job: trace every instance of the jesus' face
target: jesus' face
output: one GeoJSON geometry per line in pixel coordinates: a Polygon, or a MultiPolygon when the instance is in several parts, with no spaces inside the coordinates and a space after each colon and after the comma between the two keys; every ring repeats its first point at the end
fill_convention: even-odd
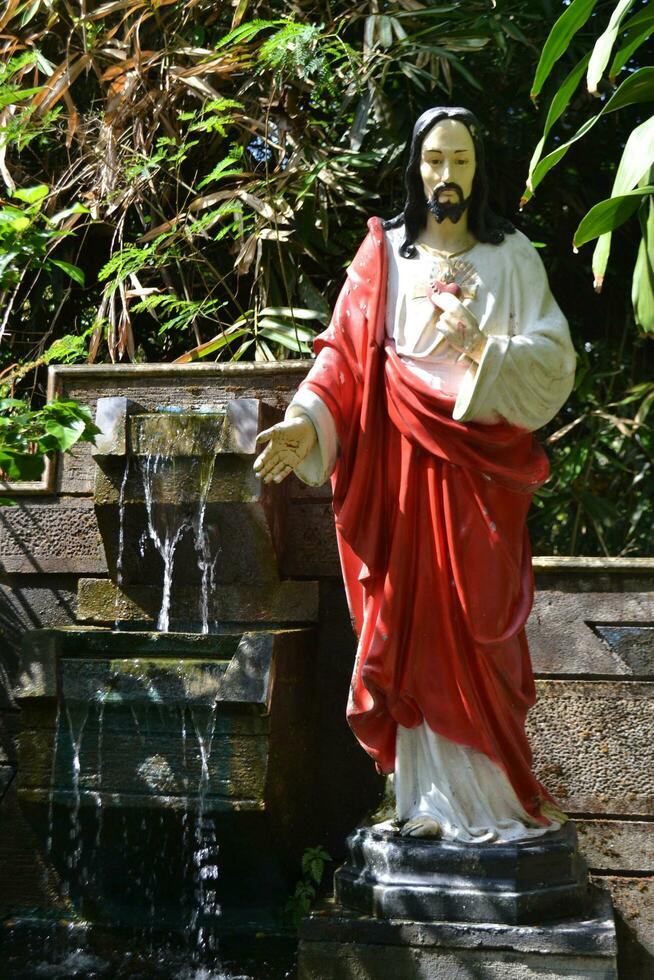
{"type": "Polygon", "coordinates": [[[443,119],[433,126],[424,139],[421,150],[420,172],[427,201],[434,201],[443,206],[461,204],[470,197],[476,168],[476,160],[474,144],[468,128],[461,122],[451,119],[443,119]]]}

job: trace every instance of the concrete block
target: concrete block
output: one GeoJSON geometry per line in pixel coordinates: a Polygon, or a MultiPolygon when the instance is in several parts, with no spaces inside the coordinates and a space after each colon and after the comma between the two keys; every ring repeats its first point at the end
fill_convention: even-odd
{"type": "Polygon", "coordinates": [[[298,962],[299,980],[417,980],[556,980],[617,980],[615,926],[609,903],[598,893],[592,918],[580,920],[565,920],[546,926],[506,926],[489,924],[436,922],[417,923],[406,920],[371,919],[329,904],[301,923],[298,962]]]}
{"type": "Polygon", "coordinates": [[[601,872],[651,872],[654,877],[654,821],[607,819],[583,819],[575,818],[579,841],[579,847],[591,870],[601,872]]]}
{"type": "Polygon", "coordinates": [[[533,609],[527,625],[527,633],[533,665],[536,672],[564,675],[586,674],[650,676],[654,674],[654,629],[648,624],[654,621],[654,590],[641,593],[547,590],[536,591],[533,609]]]}
{"type": "Polygon", "coordinates": [[[644,876],[596,875],[591,878],[597,887],[606,891],[610,896],[614,906],[618,938],[618,967],[621,980],[654,980],[654,876],[644,876]]]}
{"type": "Polygon", "coordinates": [[[95,445],[92,450],[93,454],[105,455],[114,454],[124,455],[127,450],[127,419],[130,412],[137,406],[122,396],[110,396],[97,399],[95,422],[100,431],[95,438],[95,445]]]}
{"type": "MultiPolygon", "coordinates": [[[[45,803],[51,792],[56,792],[58,800],[73,803],[78,791],[86,804],[97,805],[94,794],[101,793],[108,804],[125,801],[131,796],[180,797],[197,797],[204,784],[202,776],[202,752],[200,740],[190,731],[185,742],[179,735],[151,734],[147,731],[127,739],[123,733],[104,732],[97,724],[87,730],[78,719],[73,731],[65,724],[61,726],[55,754],[52,731],[24,730],[19,737],[19,758],[18,793],[20,799],[28,789],[38,791],[29,795],[30,801],[38,797],[45,803]],[[79,771],[77,791],[73,778],[74,737],[79,755],[79,771]]],[[[268,742],[266,737],[236,737],[221,735],[214,738],[209,749],[209,770],[206,782],[206,796],[213,799],[262,806],[267,768],[268,742]]]]}
{"type": "MultiPolygon", "coordinates": [[[[255,587],[248,585],[226,585],[216,589],[210,597],[209,620],[223,623],[276,622],[281,623],[317,621],[318,615],[318,582],[290,581],[271,584],[264,583],[255,587]]],[[[161,604],[161,590],[145,586],[132,586],[119,590],[115,584],[106,579],[82,579],[78,581],[78,620],[85,623],[110,624],[117,622],[156,622],[161,604]]],[[[172,596],[170,616],[172,624],[188,624],[201,618],[199,607],[199,589],[176,589],[172,596]]]]}
{"type": "Polygon", "coordinates": [[[341,569],[336,540],[333,509],[330,501],[318,499],[305,502],[295,501],[289,505],[286,521],[286,530],[280,572],[283,577],[341,577],[341,569]]]}
{"type": "Polygon", "coordinates": [[[92,500],[68,500],[53,504],[29,502],[12,507],[0,507],[0,570],[6,573],[37,574],[49,573],[66,574],[106,574],[107,567],[93,507],[92,500]]]}
{"type": "Polygon", "coordinates": [[[538,701],[528,716],[527,731],[534,750],[534,770],[566,812],[585,814],[622,814],[643,817],[654,816],[654,683],[631,681],[622,682],[541,680],[537,684],[538,701]]]}

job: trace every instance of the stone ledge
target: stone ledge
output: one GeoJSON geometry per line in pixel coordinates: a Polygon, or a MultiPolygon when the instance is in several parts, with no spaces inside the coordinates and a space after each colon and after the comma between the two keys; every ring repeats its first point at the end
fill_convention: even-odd
{"type": "Polygon", "coordinates": [[[616,928],[607,895],[595,892],[592,918],[565,921],[547,926],[509,926],[489,924],[436,922],[417,923],[406,920],[384,920],[359,915],[329,903],[301,923],[298,965],[299,980],[384,980],[391,975],[396,980],[459,980],[463,976],[491,980],[557,980],[561,978],[593,980],[616,980],[616,928]]]}
{"type": "Polygon", "coordinates": [[[332,940],[338,938],[342,942],[382,943],[386,945],[406,945],[430,947],[478,948],[482,943],[485,948],[536,953],[571,952],[586,954],[615,955],[616,947],[613,914],[609,896],[601,889],[594,889],[591,913],[588,918],[580,919],[571,918],[547,925],[511,925],[491,923],[433,922],[415,922],[410,920],[374,918],[340,907],[331,898],[320,908],[301,921],[299,932],[301,940],[332,940]]]}
{"type": "MultiPolygon", "coordinates": [[[[216,588],[209,611],[209,620],[224,622],[294,622],[315,622],[318,617],[319,592],[317,582],[295,581],[285,581],[270,585],[229,585],[216,588]]],[[[78,585],[78,621],[85,623],[110,624],[116,621],[148,623],[156,621],[161,603],[161,591],[144,586],[126,587],[120,590],[109,580],[81,578],[78,585]]],[[[199,618],[198,589],[174,590],[171,603],[171,622],[183,624],[192,621],[191,609],[195,611],[195,619],[199,618]]]]}

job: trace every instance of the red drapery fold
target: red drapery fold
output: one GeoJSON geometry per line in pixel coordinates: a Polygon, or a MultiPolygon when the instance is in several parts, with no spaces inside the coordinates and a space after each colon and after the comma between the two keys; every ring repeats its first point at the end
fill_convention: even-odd
{"type": "Polygon", "coordinates": [[[455,422],[452,418],[453,399],[434,391],[405,366],[385,332],[386,254],[381,222],[375,217],[368,222],[369,232],[352,264],[328,329],[315,340],[317,359],[303,384],[323,398],[335,421],[341,450],[332,480],[337,536],[346,591],[359,641],[347,717],[357,738],[385,773],[394,771],[396,724],[412,727],[425,721],[434,732],[486,754],[504,769],[527,813],[546,823],[539,807],[550,796],[532,774],[530,749],[524,730],[526,714],[536,695],[524,628],[534,594],[526,517],[533,491],[548,478],[547,458],[530,433],[504,423],[493,425],[455,422]]]}

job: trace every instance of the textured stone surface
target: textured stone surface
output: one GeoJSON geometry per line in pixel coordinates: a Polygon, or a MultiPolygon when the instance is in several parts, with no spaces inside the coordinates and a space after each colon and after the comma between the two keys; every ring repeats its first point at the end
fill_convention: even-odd
{"type": "MultiPolygon", "coordinates": [[[[201,787],[202,764],[199,740],[191,735],[185,741],[178,735],[150,734],[146,732],[131,738],[105,731],[99,739],[97,728],[81,734],[77,727],[74,734],[80,742],[79,792],[92,803],[94,793],[129,795],[172,796],[197,796],[201,787]]],[[[268,746],[266,737],[233,737],[221,735],[214,738],[211,750],[209,775],[206,787],[206,796],[239,801],[262,802],[267,768],[268,746]]],[[[61,732],[55,760],[52,731],[23,731],[19,738],[19,763],[18,790],[20,798],[24,790],[39,789],[46,803],[50,790],[54,763],[54,785],[58,794],[67,793],[71,804],[74,797],[72,739],[66,729],[61,732]]]]}
{"type": "Polygon", "coordinates": [[[72,501],[68,500],[57,504],[26,502],[13,507],[0,507],[0,570],[9,573],[86,573],[106,574],[106,563],[91,500],[72,501]]]}
{"type": "Polygon", "coordinates": [[[604,957],[588,957],[515,953],[481,949],[474,951],[427,950],[396,946],[391,948],[370,944],[300,943],[298,980],[387,980],[391,977],[395,980],[485,980],[594,980],[618,980],[614,961],[604,957]]]}
{"type": "MultiPolygon", "coordinates": [[[[284,581],[272,585],[242,586],[222,586],[213,593],[209,619],[224,622],[314,622],[318,616],[318,582],[284,581]]],[[[157,620],[161,602],[161,592],[152,588],[132,586],[127,595],[107,579],[80,579],[79,584],[79,597],[78,617],[81,622],[108,624],[116,622],[151,622],[157,620]]],[[[172,624],[199,620],[199,593],[197,589],[179,589],[172,596],[170,615],[172,624]]]]}
{"type": "Polygon", "coordinates": [[[280,572],[282,576],[341,577],[341,571],[334,525],[334,515],[330,501],[317,499],[309,501],[296,501],[288,509],[285,539],[280,572]]]}
{"type": "Polygon", "coordinates": [[[616,980],[615,957],[615,929],[609,904],[598,892],[592,918],[581,920],[566,920],[550,926],[515,926],[444,922],[418,923],[409,921],[370,919],[329,904],[300,923],[299,980],[394,980],[533,980],[563,978],[594,980],[616,980]]]}
{"type": "MultiPolygon", "coordinates": [[[[94,496],[96,506],[118,505],[121,496],[126,507],[143,503],[145,499],[144,480],[149,474],[153,504],[183,504],[187,507],[197,501],[210,470],[206,461],[199,457],[170,457],[148,467],[144,457],[137,459],[131,457],[126,481],[123,486],[125,463],[123,456],[98,457],[94,496]]],[[[283,491],[277,485],[266,485],[256,478],[252,468],[252,457],[230,455],[217,458],[206,494],[207,502],[257,502],[267,496],[284,496],[283,491]]]]}
{"type": "Polygon", "coordinates": [[[76,591],[76,578],[67,576],[45,576],[39,580],[32,576],[24,578],[13,578],[12,585],[0,584],[0,711],[11,708],[13,702],[11,690],[17,678],[22,637],[26,630],[39,629],[45,626],[69,625],[74,622],[77,602],[76,591]]]}
{"type": "Polygon", "coordinates": [[[654,877],[593,876],[594,883],[609,893],[613,902],[618,930],[618,963],[620,980],[654,980],[654,877]]]}
{"type": "MultiPolygon", "coordinates": [[[[271,583],[279,580],[277,555],[282,547],[276,543],[282,535],[283,500],[269,509],[265,498],[260,502],[216,502],[207,504],[204,525],[208,542],[208,550],[215,568],[215,583],[217,587],[227,583],[271,583]]],[[[163,559],[147,531],[148,523],[145,504],[125,506],[122,527],[123,548],[122,559],[122,583],[129,585],[163,581],[164,569],[163,559]]],[[[201,582],[196,536],[192,531],[192,512],[197,513],[196,507],[166,505],[155,507],[155,526],[159,535],[166,535],[166,525],[175,530],[184,526],[175,549],[172,571],[173,588],[201,582]]],[[[111,505],[96,507],[97,520],[101,531],[111,577],[117,577],[118,545],[121,536],[118,507],[111,505]]]]}
{"type": "Polygon", "coordinates": [[[612,646],[593,630],[593,625],[654,621],[654,591],[638,593],[602,592],[566,592],[558,589],[537,591],[527,630],[533,665],[536,672],[562,674],[609,674],[654,675],[654,642],[632,637],[612,646]]]}
{"type": "Polygon", "coordinates": [[[631,820],[627,821],[602,819],[576,819],[580,849],[592,871],[638,872],[649,871],[654,875],[654,821],[631,820]]]}
{"type": "Polygon", "coordinates": [[[654,816],[654,684],[642,682],[570,681],[542,681],[537,682],[538,700],[528,717],[527,730],[534,749],[535,772],[569,813],[626,814],[637,816],[654,816]]]}
{"type": "Polygon", "coordinates": [[[0,918],[16,914],[33,912],[37,908],[44,912],[55,911],[61,914],[67,907],[66,901],[60,896],[58,879],[55,872],[43,859],[37,838],[21,812],[17,801],[15,780],[0,804],[0,918]]]}

